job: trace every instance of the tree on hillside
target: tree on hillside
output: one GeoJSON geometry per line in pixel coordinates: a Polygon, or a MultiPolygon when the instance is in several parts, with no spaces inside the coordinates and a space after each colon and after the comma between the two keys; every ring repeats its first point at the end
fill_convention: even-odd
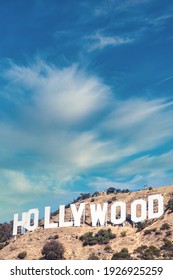
{"type": "Polygon", "coordinates": [[[58,241],[52,240],[51,241],[46,243],[43,248],[42,250],[42,254],[46,260],[63,260],[64,258],[64,254],[65,250],[63,244],[58,241]]]}
{"type": "Polygon", "coordinates": [[[0,243],[3,242],[7,241],[8,240],[12,237],[12,223],[2,223],[4,224],[0,224],[0,243]]]}

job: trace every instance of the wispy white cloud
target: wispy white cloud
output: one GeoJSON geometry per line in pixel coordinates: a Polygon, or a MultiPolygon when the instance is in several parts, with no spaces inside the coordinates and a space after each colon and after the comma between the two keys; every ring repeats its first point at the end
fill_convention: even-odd
{"type": "Polygon", "coordinates": [[[96,16],[101,16],[107,14],[109,14],[113,12],[122,11],[126,11],[126,10],[140,5],[145,4],[149,2],[151,2],[151,0],[126,0],[122,1],[116,0],[106,0],[108,1],[104,1],[104,2],[101,6],[100,4],[95,8],[94,12],[96,16]]]}
{"type": "Polygon", "coordinates": [[[149,23],[155,26],[162,25],[164,25],[168,19],[172,18],[173,16],[173,15],[169,14],[164,14],[166,15],[162,15],[158,17],[147,19],[145,20],[149,22],[147,23],[149,23]]]}
{"type": "MultiPolygon", "coordinates": [[[[104,21],[105,19],[112,18],[110,26],[109,21],[105,23],[104,30],[104,34],[102,34],[101,30],[96,32],[96,34],[87,37],[91,40],[91,48],[89,44],[89,51],[97,49],[101,49],[105,46],[115,46],[129,43],[134,42],[138,42],[142,40],[146,40],[148,32],[154,33],[158,33],[164,29],[169,21],[173,18],[171,5],[168,9],[167,6],[163,7],[163,12],[160,8],[158,11],[154,11],[154,1],[148,0],[128,0],[126,1],[110,0],[96,6],[94,12],[96,17],[102,17],[104,21]],[[147,14],[147,7],[149,8],[149,12],[147,14]],[[108,36],[110,34],[110,30],[112,35],[108,36]],[[115,33],[112,33],[113,29],[115,33]],[[118,35],[116,32],[117,29],[118,35]]],[[[167,36],[167,32],[165,32],[165,36],[167,36]]],[[[168,38],[170,39],[170,33],[168,38]]]]}
{"type": "Polygon", "coordinates": [[[155,148],[164,143],[172,139],[173,127],[171,119],[172,117],[172,101],[167,101],[164,99],[147,100],[140,98],[136,99],[130,99],[122,101],[117,101],[114,111],[110,114],[108,118],[102,124],[104,130],[111,131],[112,135],[114,133],[115,137],[118,141],[118,144],[121,148],[123,154],[123,148],[133,154],[149,150],[155,148]],[[116,138],[117,135],[120,135],[120,137],[116,138]]]}
{"type": "MultiPolygon", "coordinates": [[[[127,163],[116,169],[116,175],[121,178],[128,176],[133,177],[131,178],[136,178],[136,177],[138,173],[138,177],[134,185],[139,187],[140,186],[144,185],[144,184],[156,187],[164,186],[169,185],[173,185],[172,174],[171,162],[172,160],[173,152],[171,149],[171,151],[163,153],[159,155],[155,155],[149,154],[130,161],[127,163]]],[[[127,182],[127,186],[129,182],[127,182]]]]}
{"type": "Polygon", "coordinates": [[[0,201],[0,217],[1,221],[7,220],[7,216],[11,221],[13,218],[13,213],[27,208],[28,203],[32,203],[37,201],[37,200],[40,195],[44,196],[44,195],[49,193],[46,182],[47,181],[40,178],[44,176],[40,176],[39,180],[35,180],[29,176],[26,175],[23,171],[19,171],[11,169],[5,169],[1,168],[0,171],[0,188],[1,192],[0,201]]]}
{"type": "Polygon", "coordinates": [[[173,79],[173,75],[171,75],[167,77],[160,80],[152,85],[152,86],[156,86],[171,80],[173,79]]]}
{"type": "Polygon", "coordinates": [[[116,180],[111,180],[107,178],[103,177],[94,177],[91,179],[93,180],[88,182],[88,186],[94,191],[104,191],[108,189],[109,187],[113,187],[118,189],[122,189],[127,188],[133,189],[135,185],[134,184],[133,180],[131,181],[129,180],[128,182],[124,180],[125,181],[118,181],[115,179],[116,180]]]}
{"type": "Polygon", "coordinates": [[[118,1],[118,2],[115,0],[115,1],[113,0],[109,1],[113,4],[111,5],[114,6],[114,9],[116,4],[116,9],[119,10],[124,10],[140,5],[145,4],[149,2],[151,2],[151,0],[132,0],[118,1]]]}
{"type": "Polygon", "coordinates": [[[0,163],[3,164],[5,158],[13,160],[13,156],[26,151],[26,156],[25,163],[31,166],[27,154],[33,151],[36,161],[34,165],[35,169],[46,167],[51,170],[58,169],[56,172],[60,179],[72,173],[76,174],[81,170],[88,168],[93,168],[99,164],[116,161],[123,157],[132,155],[152,148],[158,146],[171,139],[173,131],[172,118],[172,109],[173,102],[162,99],[147,100],[141,98],[122,100],[113,97],[111,90],[96,77],[92,77],[72,66],[72,67],[60,70],[42,62],[28,67],[21,67],[13,65],[6,74],[6,78],[10,80],[8,92],[8,99],[13,103],[14,107],[17,106],[20,119],[8,119],[0,123],[0,128],[2,137],[1,141],[3,149],[0,147],[1,157],[0,163]],[[100,119],[96,116],[102,112],[106,112],[105,116],[100,119]],[[106,136],[111,134],[111,138],[106,136]]]}
{"type": "Polygon", "coordinates": [[[6,81],[6,85],[0,93],[13,108],[17,114],[1,109],[3,116],[0,122],[1,143],[0,148],[0,186],[2,190],[1,209],[11,202],[14,195],[16,206],[23,197],[23,202],[34,201],[37,195],[41,195],[46,198],[51,197],[51,194],[56,194],[61,199],[70,195],[70,186],[74,187],[82,173],[90,177],[89,187],[97,188],[112,184],[113,180],[108,178],[117,178],[114,183],[119,187],[126,185],[132,188],[146,179],[151,178],[158,168],[163,178],[172,162],[171,158],[172,154],[167,153],[159,158],[152,159],[148,156],[134,161],[129,157],[136,156],[140,153],[148,154],[171,140],[173,133],[173,113],[172,108],[173,102],[165,99],[150,99],[140,98],[121,100],[96,76],[91,76],[76,66],[61,69],[41,61],[29,66],[19,66],[12,64],[3,76],[6,81]],[[98,175],[100,167],[103,171],[103,178],[98,175]],[[127,184],[130,176],[134,177],[127,184]],[[130,163],[123,165],[124,160],[130,163]],[[150,167],[155,166],[154,170],[150,167]],[[91,181],[93,177],[93,185],[91,181]]]}
{"type": "Polygon", "coordinates": [[[94,35],[91,35],[86,37],[88,41],[89,39],[88,49],[89,51],[93,51],[97,49],[102,49],[108,46],[117,46],[127,44],[133,42],[133,39],[128,37],[116,36],[105,36],[98,32],[94,35]]]}
{"type": "Polygon", "coordinates": [[[126,164],[124,164],[122,168],[118,168],[117,171],[118,174],[126,174],[131,176],[136,174],[137,173],[143,175],[141,174],[146,174],[155,173],[159,174],[159,172],[164,172],[168,171],[172,169],[170,164],[173,156],[173,152],[171,149],[171,151],[164,153],[160,155],[156,155],[154,156],[149,154],[130,161],[130,163],[126,164]]]}
{"type": "MultiPolygon", "coordinates": [[[[39,111],[36,117],[41,116],[41,120],[45,115],[45,121],[65,122],[81,121],[81,120],[106,106],[107,102],[109,102],[109,88],[105,85],[96,77],[90,77],[74,65],[71,67],[60,70],[48,65],[41,61],[31,67],[20,67],[14,64],[6,73],[6,77],[11,80],[13,84],[13,89],[16,85],[18,94],[14,97],[14,91],[10,98],[14,100],[16,96],[15,102],[20,102],[26,98],[32,98],[33,105],[35,112],[35,105],[39,111]],[[22,96],[22,90],[27,88],[28,92],[28,96],[22,96]]],[[[25,108],[29,114],[33,110],[29,108],[25,108]]]]}
{"type": "Polygon", "coordinates": [[[5,116],[0,122],[1,145],[0,146],[0,172],[1,176],[0,180],[1,194],[3,198],[1,205],[1,210],[7,204],[12,202],[10,198],[15,197],[16,208],[21,205],[18,201],[23,201],[22,205],[35,200],[38,195],[47,196],[54,194],[58,195],[61,199],[69,197],[70,190],[66,193],[66,186],[75,180],[77,174],[102,163],[112,161],[114,157],[109,147],[108,142],[100,140],[97,133],[85,127],[86,122],[94,125],[94,118],[109,106],[111,98],[110,90],[107,86],[103,84],[99,78],[87,75],[84,71],[79,69],[75,66],[64,69],[58,69],[40,61],[35,64],[25,67],[12,64],[4,74],[3,78],[8,82],[1,93],[8,103],[12,105],[17,114],[11,117],[6,107],[1,113],[5,116]]]}
{"type": "MultiPolygon", "coordinates": [[[[21,171],[23,170],[18,171],[11,169],[0,169],[0,188],[1,192],[0,201],[0,218],[1,222],[13,219],[13,213],[19,213],[23,211],[27,211],[33,206],[34,208],[39,207],[39,203],[46,205],[50,204],[51,205],[56,203],[56,210],[59,204],[64,202],[71,201],[75,194],[78,195],[78,192],[73,192],[69,189],[65,189],[59,184],[54,175],[48,174],[35,174],[34,170],[29,176],[27,172],[21,171]]],[[[41,210],[40,215],[43,216],[43,209],[38,209],[41,210]]]]}

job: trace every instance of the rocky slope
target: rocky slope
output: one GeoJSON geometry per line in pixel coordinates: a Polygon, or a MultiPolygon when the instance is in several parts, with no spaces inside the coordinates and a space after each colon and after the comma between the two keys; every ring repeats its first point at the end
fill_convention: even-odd
{"type": "MultiPolygon", "coordinates": [[[[149,190],[141,190],[136,192],[122,193],[110,193],[112,194],[101,193],[97,196],[91,197],[76,203],[78,205],[84,201],[86,204],[86,223],[78,227],[48,229],[44,229],[41,222],[39,227],[34,232],[28,232],[24,235],[18,235],[17,238],[11,238],[8,245],[3,248],[0,252],[0,259],[18,259],[18,254],[25,250],[27,253],[25,259],[38,259],[42,257],[41,251],[45,243],[51,240],[54,236],[59,235],[57,240],[63,244],[65,248],[65,259],[76,260],[88,259],[92,253],[100,259],[111,259],[114,253],[119,252],[124,248],[127,248],[132,259],[173,259],[173,211],[167,207],[169,201],[173,200],[173,186],[169,186],[167,187],[162,187],[149,190]],[[127,212],[130,216],[130,206],[133,201],[141,198],[147,201],[148,196],[154,194],[162,194],[164,198],[164,213],[159,219],[147,220],[143,223],[141,229],[133,226],[130,220],[125,222],[123,226],[113,226],[108,223],[107,226],[101,227],[91,227],[90,222],[89,205],[92,203],[96,204],[105,202],[109,202],[109,210],[112,203],[116,201],[122,201],[126,202],[127,208],[127,212]],[[80,239],[81,236],[88,232],[93,232],[94,235],[101,229],[107,230],[109,227],[116,237],[112,239],[111,238],[107,244],[99,244],[84,246],[82,241],[80,239]],[[144,245],[148,247],[140,247],[144,245]]],[[[71,212],[69,206],[66,210],[66,218],[68,221],[71,217],[71,212]]],[[[57,213],[56,215],[52,216],[51,221],[56,222],[59,218],[57,213]]]]}

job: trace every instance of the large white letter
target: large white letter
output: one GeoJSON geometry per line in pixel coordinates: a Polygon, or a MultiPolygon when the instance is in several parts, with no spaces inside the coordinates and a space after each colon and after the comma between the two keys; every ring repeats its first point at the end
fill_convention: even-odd
{"type": "Polygon", "coordinates": [[[27,219],[27,214],[28,213],[24,212],[22,214],[22,220],[20,221],[18,221],[18,216],[19,216],[18,214],[14,214],[13,227],[13,235],[17,235],[17,231],[18,227],[26,228],[25,227],[25,226],[27,219]]]}
{"type": "Polygon", "coordinates": [[[123,202],[116,202],[112,204],[111,209],[111,222],[114,224],[119,224],[123,223],[126,219],[126,204],[123,202]],[[116,218],[116,208],[119,207],[121,208],[120,213],[121,214],[120,218],[116,218]]]}
{"type": "Polygon", "coordinates": [[[101,226],[104,226],[106,215],[107,213],[108,203],[104,203],[103,205],[103,209],[102,209],[100,204],[94,205],[96,204],[91,205],[93,204],[90,205],[91,216],[92,222],[92,226],[96,226],[99,221],[99,223],[101,226]]]}
{"type": "Polygon", "coordinates": [[[64,221],[65,217],[65,206],[64,205],[60,205],[59,216],[59,227],[70,227],[74,224],[73,223],[72,221],[66,222],[64,221]]]}
{"type": "Polygon", "coordinates": [[[163,196],[159,194],[155,194],[157,195],[150,195],[148,198],[148,217],[149,219],[158,218],[164,213],[163,200],[163,196]],[[154,211],[154,200],[157,200],[158,202],[158,210],[155,214],[154,211]]]}
{"type": "Polygon", "coordinates": [[[58,227],[58,223],[50,223],[50,207],[45,207],[45,213],[44,224],[44,228],[54,228],[58,227]]]}
{"type": "Polygon", "coordinates": [[[146,211],[146,207],[147,207],[146,201],[142,200],[144,199],[138,199],[140,200],[136,200],[132,202],[131,207],[131,220],[136,223],[141,222],[145,220],[147,215],[146,211]],[[141,216],[139,217],[137,217],[137,208],[136,210],[137,205],[141,205],[141,216]]]}
{"type": "Polygon", "coordinates": [[[38,209],[30,209],[27,213],[26,226],[25,226],[28,231],[32,231],[35,230],[38,226],[39,213],[38,209]],[[31,219],[31,215],[34,215],[33,224],[32,226],[30,223],[31,219]]]}
{"type": "Polygon", "coordinates": [[[78,211],[75,204],[72,204],[70,205],[74,219],[74,226],[80,226],[80,222],[82,214],[85,208],[85,203],[81,203],[78,209],[78,211]]]}

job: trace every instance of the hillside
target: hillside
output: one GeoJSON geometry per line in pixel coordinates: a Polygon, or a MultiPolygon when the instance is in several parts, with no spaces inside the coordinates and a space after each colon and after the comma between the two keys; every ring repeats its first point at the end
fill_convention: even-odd
{"type": "MultiPolygon", "coordinates": [[[[136,192],[120,193],[112,193],[108,194],[104,193],[100,193],[92,197],[76,202],[77,205],[82,202],[86,202],[86,223],[81,225],[80,227],[58,228],[54,229],[44,229],[41,221],[39,228],[32,232],[28,232],[24,235],[18,235],[17,238],[12,237],[9,241],[9,244],[0,250],[0,259],[18,259],[18,254],[25,250],[27,253],[25,259],[40,259],[42,256],[41,251],[45,243],[58,237],[57,240],[63,244],[65,248],[65,259],[73,260],[78,259],[88,259],[91,254],[93,254],[100,259],[111,259],[114,253],[119,252],[124,248],[128,249],[129,252],[132,259],[173,259],[173,208],[167,207],[173,199],[173,186],[168,186],[147,190],[141,190],[136,192]],[[154,194],[162,194],[164,198],[164,213],[159,219],[147,220],[138,226],[139,228],[133,226],[130,219],[124,223],[124,226],[113,226],[108,223],[107,226],[101,227],[91,227],[90,224],[89,205],[92,203],[96,204],[99,203],[108,202],[110,207],[114,201],[124,201],[127,205],[127,212],[130,216],[130,206],[133,201],[140,198],[147,200],[148,196],[154,194]],[[96,244],[83,246],[83,243],[80,237],[88,232],[95,234],[101,229],[106,230],[110,229],[112,233],[117,236],[102,244],[96,244]],[[148,247],[140,247],[144,245],[148,247]]],[[[66,212],[66,219],[69,220],[71,218],[70,209],[67,205],[66,212]]],[[[52,216],[51,221],[55,222],[59,219],[58,214],[52,216]]]]}

